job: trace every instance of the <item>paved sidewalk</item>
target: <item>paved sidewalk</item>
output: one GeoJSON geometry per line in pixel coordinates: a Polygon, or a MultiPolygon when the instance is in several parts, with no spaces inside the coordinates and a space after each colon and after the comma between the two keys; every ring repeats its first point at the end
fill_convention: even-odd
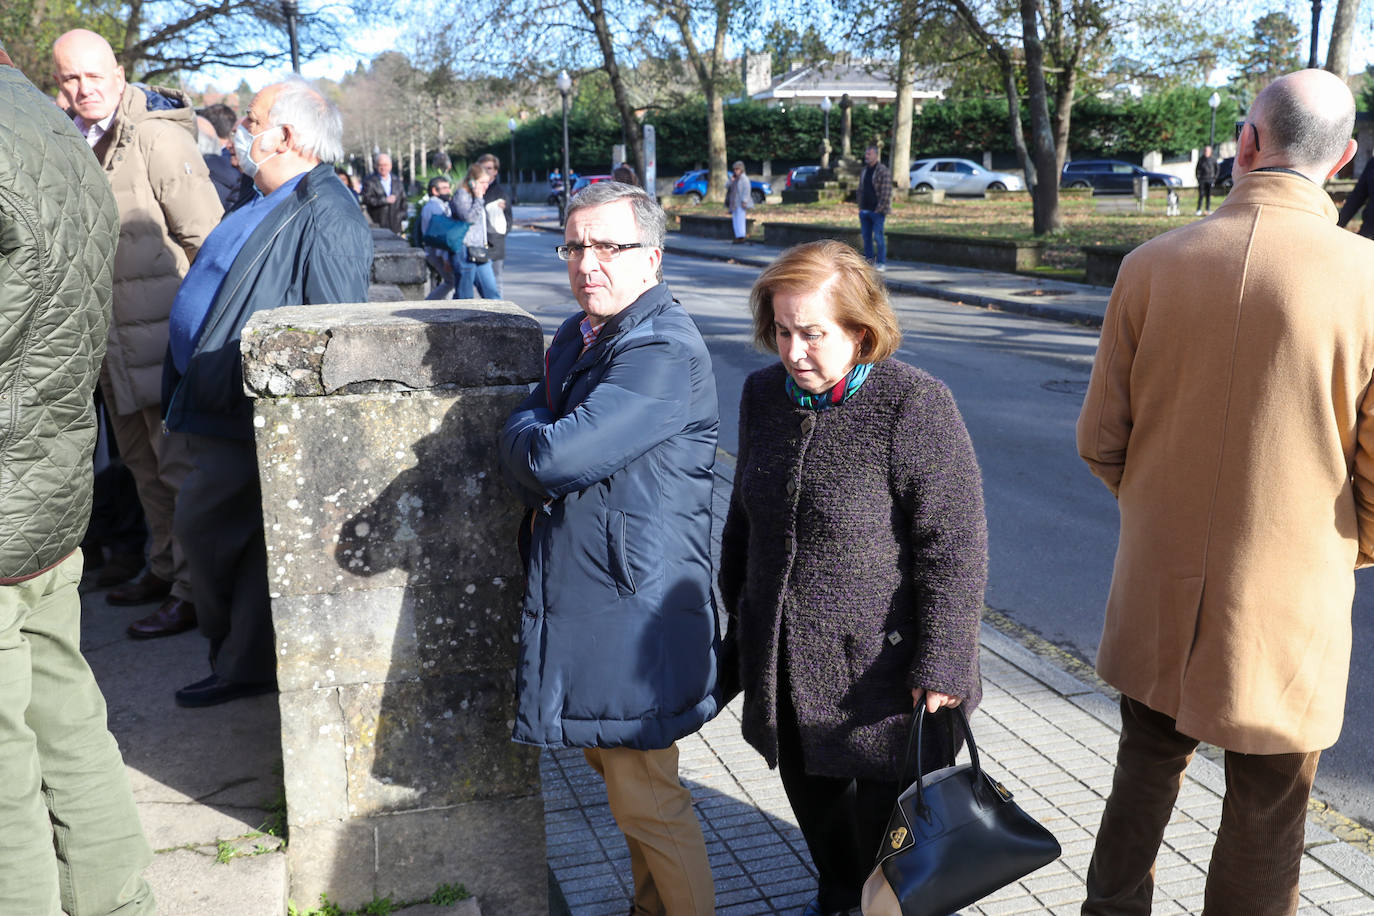
{"type": "MultiPolygon", "coordinates": [[[[1116,702],[989,626],[983,626],[982,663],[985,697],[971,721],[985,767],[1013,792],[1019,804],[1053,831],[1064,848],[1063,858],[962,912],[963,916],[1044,913],[1077,915],[1094,838],[1112,775],[1119,724],[1116,702]]],[[[692,791],[711,855],[719,916],[795,916],[815,892],[815,875],[777,776],[741,738],[738,699],[700,733],[680,742],[682,778],[692,791]]],[[[632,893],[628,855],[606,804],[604,787],[576,749],[543,756],[549,861],[573,916],[624,916],[632,893]]],[[[1220,766],[1198,755],[1191,764],[1158,860],[1155,916],[1201,913],[1206,869],[1219,820],[1224,777],[1220,766]]],[[[1302,873],[1300,914],[1374,914],[1374,860],[1309,820],[1302,873]]],[[[731,483],[718,475],[715,505],[717,539],[731,483]]]]}

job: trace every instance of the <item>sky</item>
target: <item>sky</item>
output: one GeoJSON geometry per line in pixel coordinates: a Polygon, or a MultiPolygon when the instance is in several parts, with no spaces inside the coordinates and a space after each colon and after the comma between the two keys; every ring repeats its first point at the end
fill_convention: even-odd
{"type": "MultiPolygon", "coordinates": [[[[402,16],[387,19],[386,24],[360,31],[353,38],[354,47],[347,52],[307,60],[302,63],[302,75],[308,79],[326,78],[337,82],[361,61],[365,63],[384,51],[398,49],[403,30],[402,16]]],[[[1234,28],[1247,30],[1259,16],[1276,9],[1287,12],[1299,26],[1302,59],[1307,60],[1311,7],[1310,0],[1281,0],[1277,3],[1246,3],[1236,6],[1210,7],[1218,17],[1229,19],[1234,28]]],[[[188,81],[193,89],[200,90],[212,84],[222,90],[231,90],[243,78],[255,89],[290,75],[289,65],[248,69],[215,68],[194,76],[188,81]]],[[[1355,32],[1351,58],[1353,71],[1360,71],[1374,60],[1374,0],[1364,0],[1355,32]]],[[[1337,0],[1323,0],[1319,33],[1319,54],[1324,57],[1337,0]]],[[[1224,85],[1231,74],[1229,68],[1214,70],[1208,84],[1216,86],[1224,85]]],[[[787,7],[789,0],[771,0],[769,6],[787,7]]],[[[413,6],[415,0],[400,0],[397,6],[413,6]]]]}

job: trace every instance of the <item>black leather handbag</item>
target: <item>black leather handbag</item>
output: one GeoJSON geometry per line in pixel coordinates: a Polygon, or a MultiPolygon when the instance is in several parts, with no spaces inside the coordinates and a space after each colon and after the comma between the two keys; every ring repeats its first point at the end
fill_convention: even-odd
{"type": "Polygon", "coordinates": [[[894,808],[876,864],[862,891],[863,916],[948,916],[1060,857],[1061,847],[1053,835],[1016,805],[1010,792],[984,772],[966,716],[959,706],[948,713],[956,716],[966,738],[971,762],[924,773],[920,771],[922,730],[927,714],[923,702],[915,712],[899,779],[905,779],[914,760],[917,774],[894,808]]]}

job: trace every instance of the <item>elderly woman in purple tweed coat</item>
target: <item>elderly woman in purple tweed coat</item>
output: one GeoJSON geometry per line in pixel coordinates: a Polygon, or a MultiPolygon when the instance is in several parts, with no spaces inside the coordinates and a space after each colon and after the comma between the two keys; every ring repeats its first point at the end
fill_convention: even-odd
{"type": "MultiPolygon", "coordinates": [[[[741,398],[738,455],[732,500],[723,533],[719,583],[729,617],[725,658],[735,660],[744,694],[743,735],[779,773],[819,874],[819,894],[803,911],[806,916],[857,913],[862,889],[900,789],[897,774],[913,707],[975,706],[979,699],[978,633],[986,579],[986,527],[980,475],[966,427],[944,383],[892,357],[901,335],[884,287],[870,265],[848,246],[830,241],[794,246],[763,272],[751,292],[755,342],[780,356],[780,363],[749,375],[741,398]]],[[[947,716],[940,715],[942,738],[928,747],[927,767],[951,764],[956,741],[947,716]]]]}

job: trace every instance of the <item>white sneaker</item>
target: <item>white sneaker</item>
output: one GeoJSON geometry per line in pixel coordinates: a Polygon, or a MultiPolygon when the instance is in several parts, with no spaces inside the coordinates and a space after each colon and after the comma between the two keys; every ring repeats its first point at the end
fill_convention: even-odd
{"type": "Polygon", "coordinates": [[[1203,215],[1203,210],[1199,209],[1195,211],[1195,216],[1199,216],[1199,217],[1203,215]]]}
{"type": "Polygon", "coordinates": [[[886,268],[884,264],[875,264],[875,269],[880,273],[884,273],[886,268]]]}

